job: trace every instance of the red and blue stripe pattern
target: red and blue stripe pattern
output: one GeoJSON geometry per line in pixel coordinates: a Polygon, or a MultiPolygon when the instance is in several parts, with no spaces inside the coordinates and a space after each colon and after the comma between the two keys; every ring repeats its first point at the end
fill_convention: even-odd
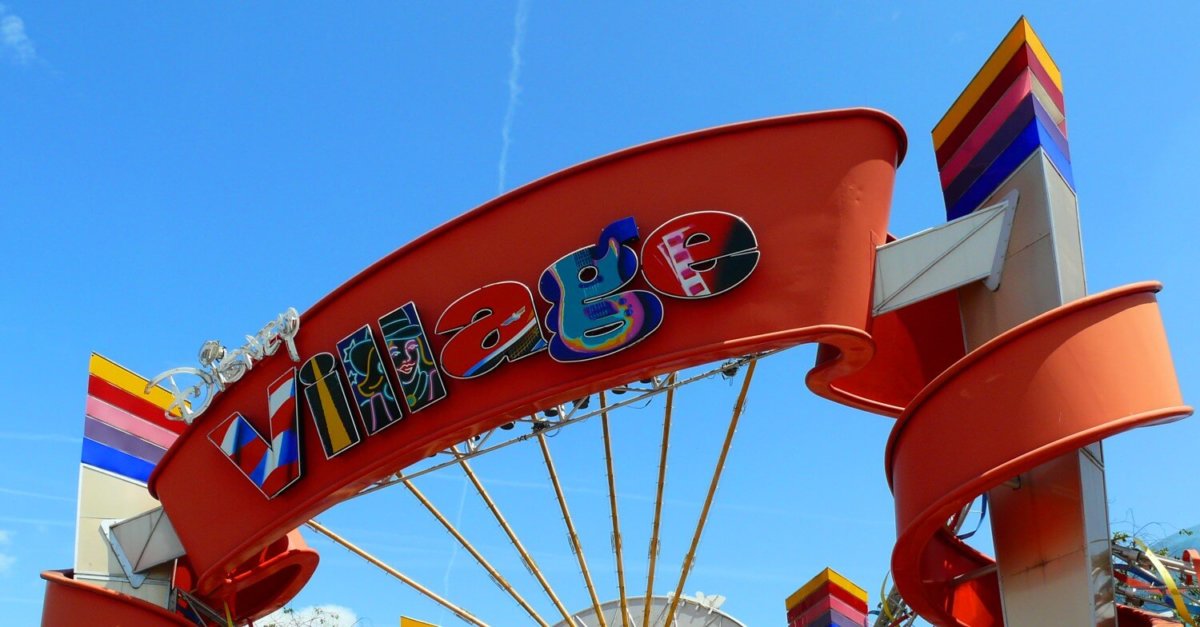
{"type": "Polygon", "coordinates": [[[269,435],[270,441],[260,435],[243,415],[236,412],[209,433],[209,439],[269,498],[273,498],[298,479],[301,475],[298,430],[298,409],[296,397],[295,369],[292,368],[268,387],[269,435]]]}
{"type": "Polygon", "coordinates": [[[154,467],[185,427],[184,423],[166,419],[165,413],[165,391],[153,390],[150,395],[144,392],[147,380],[98,355],[93,355],[89,367],[89,378],[81,458],[82,463],[137,482],[145,483],[154,467]]]}

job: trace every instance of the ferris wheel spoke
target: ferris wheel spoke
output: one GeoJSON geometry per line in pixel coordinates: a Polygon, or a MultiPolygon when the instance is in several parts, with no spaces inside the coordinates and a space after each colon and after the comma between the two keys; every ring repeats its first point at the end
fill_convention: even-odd
{"type": "Polygon", "coordinates": [[[628,599],[625,584],[623,561],[622,541],[620,529],[614,468],[607,402],[605,393],[601,391],[599,395],[600,403],[600,410],[605,456],[612,525],[613,550],[615,555],[619,594],[621,619],[623,627],[629,627],[628,599]]]}
{"type": "Polygon", "coordinates": [[[464,442],[440,451],[445,461],[398,472],[359,492],[358,496],[401,482],[491,577],[539,626],[551,627],[499,572],[412,483],[415,477],[456,465],[460,467],[521,557],[525,566],[537,580],[567,625],[574,626],[579,620],[564,606],[549,580],[525,547],[470,464],[469,459],[530,439],[537,439],[589,597],[594,616],[600,627],[616,625],[616,617],[605,613],[549,449],[548,437],[568,426],[599,416],[601,420],[611,524],[612,542],[619,595],[616,611],[621,615],[621,627],[660,625],[670,627],[677,618],[683,589],[690,573],[740,416],[743,410],[757,360],[778,351],[767,351],[728,360],[683,377],[678,372],[657,376],[646,387],[618,386],[628,397],[611,404],[606,392],[599,392],[599,406],[588,411],[585,399],[558,407],[558,413],[517,419],[507,426],[486,431],[464,442]],[[678,583],[670,601],[655,612],[651,603],[661,548],[661,528],[665,498],[665,485],[675,392],[676,388],[719,376],[731,379],[742,366],[746,368],[741,388],[689,549],[682,562],[678,583]],[[610,420],[612,412],[623,407],[646,403],[651,397],[666,393],[659,464],[649,545],[646,590],[639,622],[631,603],[625,575],[623,538],[620,521],[610,420]],[[497,443],[492,436],[519,425],[529,425],[530,431],[497,443]]]}
{"type": "Polygon", "coordinates": [[[320,524],[315,520],[310,520],[305,524],[313,529],[399,580],[449,610],[461,619],[478,627],[488,627],[488,624],[412,579],[320,524]]]}
{"type": "Polygon", "coordinates": [[[748,362],[746,373],[736,402],[725,438],[717,461],[706,497],[698,519],[695,531],[688,551],[681,566],[680,576],[667,613],[665,627],[670,627],[675,618],[675,614],[700,541],[715,492],[718,486],[737,425],[745,404],[745,401],[758,359],[753,359],[748,362]]]}
{"type": "Polygon", "coordinates": [[[578,561],[592,604],[595,615],[600,623],[600,627],[607,627],[607,622],[603,613],[596,589],[593,583],[580,540],[575,528],[569,510],[551,455],[546,437],[543,432],[538,432],[537,437],[555,494],[561,510],[571,544],[578,561]]]}
{"type": "Polygon", "coordinates": [[[519,554],[526,565],[545,591],[568,625],[575,625],[574,620],[553,589],[533,558],[526,549],[489,494],[465,457],[460,454],[457,447],[452,447],[451,451],[458,457],[458,461],[464,472],[519,554]]]}
{"type": "Polygon", "coordinates": [[[488,573],[504,591],[510,595],[541,627],[549,627],[549,625],[537,612],[490,563],[425,496],[408,478],[402,478],[401,481],[417,499],[434,517],[488,573]]]}
{"type": "Polygon", "coordinates": [[[657,558],[659,551],[659,535],[664,492],[674,393],[677,374],[672,372],[668,380],[668,388],[666,396],[660,459],[651,535],[648,552],[648,569],[646,589],[643,605],[643,626],[649,625],[652,606],[651,601],[657,558]]]}
{"type": "MultiPolygon", "coordinates": [[[[569,426],[582,423],[603,413],[600,409],[584,411],[585,404],[572,409],[568,414],[553,422],[532,417],[519,419],[510,424],[514,425],[529,425],[530,432],[511,436],[499,442],[489,442],[499,432],[510,431],[504,427],[490,430],[466,441],[466,451],[460,451],[458,455],[468,459],[494,452],[533,438],[541,431],[556,432],[569,426]]],[[[647,400],[673,389],[693,384],[739,368],[754,359],[758,359],[775,353],[783,349],[776,349],[738,358],[716,365],[672,383],[656,381],[649,389],[622,385],[619,389],[627,392],[627,398],[608,406],[604,411],[610,412],[623,407],[645,404],[647,400]]],[[[418,468],[407,468],[379,480],[367,486],[349,498],[356,498],[399,483],[402,478],[412,479],[441,470],[457,463],[457,456],[448,450],[442,450],[436,454],[452,458],[418,468]]]]}

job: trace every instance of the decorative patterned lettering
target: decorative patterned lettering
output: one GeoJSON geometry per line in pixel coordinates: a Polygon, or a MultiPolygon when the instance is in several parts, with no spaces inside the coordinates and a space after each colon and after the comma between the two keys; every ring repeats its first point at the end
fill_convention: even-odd
{"type": "Polygon", "coordinates": [[[337,360],[331,353],[323,352],[310,357],[300,369],[298,375],[308,410],[311,415],[326,457],[330,458],[360,442],[362,437],[359,431],[342,379],[337,371],[337,360]]]}
{"type": "Polygon", "coordinates": [[[368,434],[372,435],[401,419],[402,415],[392,385],[387,376],[386,363],[379,352],[369,325],[365,325],[337,343],[340,361],[349,383],[351,393],[357,405],[368,434]]]}
{"type": "Polygon", "coordinates": [[[298,415],[295,390],[295,368],[290,368],[285,374],[274,381],[268,388],[269,428],[270,441],[262,437],[240,413],[234,413],[208,433],[209,440],[218,446],[227,458],[268,498],[273,498],[301,477],[298,415]]]}
{"type": "Polygon", "coordinates": [[[645,239],[642,250],[643,275],[650,286],[662,294],[683,299],[699,299],[712,297],[728,291],[746,280],[757,266],[760,256],[754,231],[739,217],[719,211],[707,211],[687,214],[674,218],[659,227],[645,239]]]}
{"type": "Polygon", "coordinates": [[[514,361],[545,349],[547,345],[540,328],[532,294],[526,285],[513,281],[506,281],[488,285],[460,297],[444,311],[435,326],[435,334],[452,334],[440,352],[441,370],[451,377],[462,379],[478,377],[491,371],[506,361],[514,361]]]}
{"type": "Polygon", "coordinates": [[[538,284],[542,297],[552,304],[545,323],[552,334],[548,352],[555,361],[572,362],[599,358],[627,348],[653,333],[662,324],[663,314],[662,302],[654,293],[644,290],[620,290],[634,278],[638,267],[637,253],[625,244],[637,239],[637,227],[632,217],[614,222],[603,230],[596,244],[582,248],[561,258],[544,271],[538,284]]]}
{"type": "Polygon", "coordinates": [[[390,359],[397,375],[409,410],[416,412],[445,397],[446,390],[414,303],[410,302],[380,318],[379,322],[390,359]]]}

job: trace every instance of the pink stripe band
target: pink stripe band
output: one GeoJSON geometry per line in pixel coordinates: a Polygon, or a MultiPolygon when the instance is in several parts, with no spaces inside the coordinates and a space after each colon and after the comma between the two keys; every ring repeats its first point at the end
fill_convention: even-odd
{"type": "Polygon", "coordinates": [[[815,605],[807,609],[798,617],[797,624],[802,625],[808,625],[827,612],[835,611],[852,620],[865,622],[866,614],[838,598],[831,595],[822,599],[815,605]]]}
{"type": "Polygon", "coordinates": [[[177,438],[177,434],[137,417],[92,396],[88,396],[86,407],[86,414],[95,419],[122,430],[165,448],[169,448],[177,438]]]}
{"type": "Polygon", "coordinates": [[[1021,72],[992,108],[972,131],[939,172],[943,188],[949,185],[963,170],[1009,118],[1028,94],[1032,91],[1032,80],[1035,80],[1030,69],[1021,72]]]}
{"type": "MultiPolygon", "coordinates": [[[[1014,112],[1031,92],[1048,112],[1057,110],[1054,102],[1046,102],[1042,96],[1046,90],[1033,89],[1033,83],[1039,80],[1032,70],[1022,70],[1013,82],[991,109],[971,132],[938,173],[942,180],[942,190],[946,188],[971,162],[1014,112]]],[[[1063,136],[1067,137],[1067,118],[1063,118],[1057,125],[1063,136]]]]}

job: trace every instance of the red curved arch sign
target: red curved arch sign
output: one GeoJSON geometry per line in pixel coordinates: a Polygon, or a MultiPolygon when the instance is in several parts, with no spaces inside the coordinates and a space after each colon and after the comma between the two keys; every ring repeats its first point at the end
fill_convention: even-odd
{"type": "Polygon", "coordinates": [[[295,332],[263,338],[273,354],[260,349],[250,369],[218,395],[156,467],[149,489],[161,500],[185,546],[201,592],[218,587],[231,569],[283,534],[372,482],[487,429],[596,391],[673,369],[817,340],[835,348],[808,379],[814,391],[878,411],[894,413],[922,382],[903,383],[861,398],[833,384],[838,376],[861,368],[871,356],[869,302],[875,247],[884,242],[895,169],[906,147],[903,131],[893,119],[876,111],[854,110],[783,117],[729,126],[663,140],[588,162],[518,189],[431,232],[365,270],[304,313],[295,332]],[[213,511],[237,511],[237,516],[212,517],[213,511]]]}

